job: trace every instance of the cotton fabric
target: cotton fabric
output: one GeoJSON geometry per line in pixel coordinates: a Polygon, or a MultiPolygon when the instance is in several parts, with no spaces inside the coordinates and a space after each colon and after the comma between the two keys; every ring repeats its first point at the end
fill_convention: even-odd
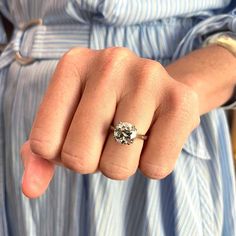
{"type": "Polygon", "coordinates": [[[125,181],[119,181],[108,179],[100,173],[81,175],[61,167],[57,167],[56,173],[46,193],[38,199],[30,200],[21,193],[21,181],[23,166],[19,156],[20,147],[27,140],[37,109],[60,57],[72,47],[85,47],[100,49],[112,46],[124,46],[135,52],[139,56],[156,60],[165,65],[200,46],[206,36],[215,32],[228,31],[236,32],[235,3],[228,0],[164,0],[128,0],[124,1],[114,0],[46,0],[0,0],[0,10],[14,25],[14,34],[0,58],[0,236],[52,236],[76,236],[96,235],[101,236],[134,236],[162,235],[199,236],[236,235],[236,222],[235,182],[231,147],[228,126],[223,108],[216,109],[201,117],[201,123],[191,134],[185,144],[172,174],[162,180],[152,180],[143,176],[140,171],[125,181]],[[18,50],[25,57],[33,58],[34,62],[25,66],[18,63],[14,56],[18,50]],[[26,30],[20,28],[34,18],[43,18],[43,25],[36,25],[26,30]]]}

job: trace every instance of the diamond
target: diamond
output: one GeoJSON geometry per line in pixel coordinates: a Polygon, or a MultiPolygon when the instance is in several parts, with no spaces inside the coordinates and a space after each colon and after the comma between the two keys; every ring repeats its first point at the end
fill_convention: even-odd
{"type": "Polygon", "coordinates": [[[134,125],[131,124],[127,122],[120,122],[115,126],[114,130],[114,134],[113,134],[116,141],[122,144],[126,144],[128,145],[132,144],[134,140],[137,136],[137,130],[134,125]]]}

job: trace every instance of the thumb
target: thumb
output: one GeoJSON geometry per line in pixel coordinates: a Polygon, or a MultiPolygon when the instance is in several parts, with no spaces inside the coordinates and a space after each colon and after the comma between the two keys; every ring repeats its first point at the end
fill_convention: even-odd
{"type": "Polygon", "coordinates": [[[23,162],[24,168],[24,173],[22,177],[22,191],[24,195],[30,198],[36,198],[43,194],[46,190],[54,174],[54,164],[48,161],[33,153],[32,152],[30,148],[29,141],[28,141],[23,144],[23,145],[21,149],[21,157],[23,162]]]}

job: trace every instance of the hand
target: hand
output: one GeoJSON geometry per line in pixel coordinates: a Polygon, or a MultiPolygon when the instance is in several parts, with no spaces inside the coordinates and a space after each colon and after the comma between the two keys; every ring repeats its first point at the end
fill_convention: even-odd
{"type": "Polygon", "coordinates": [[[22,147],[21,154],[25,169],[24,175],[22,179],[22,189],[25,195],[32,198],[40,196],[46,189],[53,175],[55,164],[62,165],[82,174],[93,173],[100,170],[107,177],[119,180],[126,179],[135,173],[138,167],[148,178],[162,179],[172,172],[181,149],[191,131],[199,124],[198,95],[189,87],[171,78],[163,66],[155,61],[141,58],[125,48],[110,48],[102,50],[95,50],[76,48],[68,52],[60,61],[36,115],[29,139],[22,147]],[[136,125],[139,133],[144,134],[148,133],[148,138],[145,142],[136,138],[132,145],[123,145],[116,142],[110,130],[110,125],[120,121],[126,121],[136,125]]]}

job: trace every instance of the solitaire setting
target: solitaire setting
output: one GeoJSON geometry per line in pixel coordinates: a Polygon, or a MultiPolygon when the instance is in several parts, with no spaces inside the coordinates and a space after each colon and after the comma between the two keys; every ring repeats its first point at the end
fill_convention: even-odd
{"type": "Polygon", "coordinates": [[[147,136],[141,135],[138,134],[137,131],[136,127],[132,124],[127,122],[120,122],[114,127],[115,126],[111,126],[111,130],[113,131],[113,135],[115,139],[118,143],[123,144],[129,145],[133,143],[135,138],[139,138],[144,140],[148,137],[147,136]]]}

